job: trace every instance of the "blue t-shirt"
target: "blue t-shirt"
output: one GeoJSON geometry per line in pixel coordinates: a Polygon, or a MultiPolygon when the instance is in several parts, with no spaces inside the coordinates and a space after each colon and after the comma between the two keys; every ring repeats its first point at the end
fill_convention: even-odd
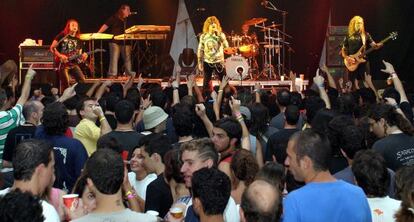
{"type": "Polygon", "coordinates": [[[367,199],[362,189],[358,187],[340,180],[334,182],[314,183],[310,183],[299,189],[288,194],[283,203],[284,212],[283,215],[283,222],[308,222],[322,221],[339,222],[367,222],[372,221],[371,214],[367,199]]]}
{"type": "Polygon", "coordinates": [[[85,163],[88,158],[87,152],[82,143],[78,140],[61,135],[57,135],[51,136],[46,134],[43,126],[38,126],[35,134],[35,138],[47,140],[52,143],[54,148],[55,168],[55,174],[56,178],[55,182],[53,186],[57,188],[62,189],[70,193],[77,179],[80,175],[85,163]]]}

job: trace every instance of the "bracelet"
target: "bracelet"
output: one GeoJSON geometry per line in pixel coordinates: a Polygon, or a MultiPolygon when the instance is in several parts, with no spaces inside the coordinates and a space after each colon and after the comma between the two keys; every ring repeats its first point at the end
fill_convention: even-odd
{"type": "Polygon", "coordinates": [[[130,190],[126,192],[125,197],[125,198],[129,200],[129,199],[133,199],[133,198],[137,197],[137,194],[132,190],[130,190]]]}
{"type": "Polygon", "coordinates": [[[260,89],[255,89],[254,92],[256,93],[260,93],[260,89]]]}
{"type": "Polygon", "coordinates": [[[242,115],[241,115],[236,118],[239,122],[245,121],[244,120],[244,119],[242,115]]]}
{"type": "Polygon", "coordinates": [[[223,89],[219,89],[218,92],[218,93],[223,92],[223,89]]]}
{"type": "Polygon", "coordinates": [[[103,116],[98,120],[101,122],[105,120],[106,120],[105,116],[103,116]]]}

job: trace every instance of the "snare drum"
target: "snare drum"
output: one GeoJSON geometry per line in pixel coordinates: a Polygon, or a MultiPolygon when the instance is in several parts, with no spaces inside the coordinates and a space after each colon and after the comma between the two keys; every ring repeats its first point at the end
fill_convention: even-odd
{"type": "Polygon", "coordinates": [[[225,60],[225,64],[226,74],[231,80],[241,80],[245,79],[248,75],[250,66],[249,68],[248,60],[245,58],[241,56],[237,55],[233,55],[225,60]]]}

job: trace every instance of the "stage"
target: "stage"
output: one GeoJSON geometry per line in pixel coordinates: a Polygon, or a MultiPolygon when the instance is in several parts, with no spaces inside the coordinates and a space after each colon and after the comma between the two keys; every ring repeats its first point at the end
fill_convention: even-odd
{"type": "MultiPolygon", "coordinates": [[[[292,80],[286,80],[283,81],[279,80],[246,80],[238,81],[232,80],[228,83],[233,86],[254,87],[256,83],[260,84],[262,88],[281,87],[288,87],[292,90],[292,80]]],[[[89,83],[92,84],[98,81],[103,82],[109,80],[115,83],[124,83],[128,81],[128,77],[119,77],[115,79],[101,78],[91,78],[85,79],[85,83],[89,83]]],[[[148,83],[159,84],[164,88],[168,86],[169,84],[167,79],[151,78],[144,78],[144,83],[148,83]]],[[[309,80],[304,80],[297,78],[295,82],[298,90],[299,91],[307,90],[306,89],[309,84],[309,80]]],[[[203,84],[203,77],[197,77],[196,79],[197,85],[201,87],[203,84]]],[[[214,86],[220,85],[220,81],[216,80],[212,80],[213,87],[214,86]]],[[[138,83],[138,78],[134,78],[134,83],[138,83]]],[[[185,79],[182,79],[181,84],[185,84],[186,83],[185,79]]]]}

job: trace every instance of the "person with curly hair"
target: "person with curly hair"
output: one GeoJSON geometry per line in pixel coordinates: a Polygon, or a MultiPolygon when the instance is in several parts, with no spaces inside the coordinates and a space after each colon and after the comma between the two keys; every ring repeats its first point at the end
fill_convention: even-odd
{"type": "Polygon", "coordinates": [[[53,187],[59,188],[67,192],[71,191],[77,179],[80,175],[84,165],[88,157],[86,150],[80,141],[66,136],[65,133],[68,128],[69,121],[68,117],[68,113],[65,106],[60,102],[54,102],[45,107],[42,120],[42,125],[36,129],[35,138],[48,140],[53,144],[56,163],[56,179],[53,187]]]}
{"type": "Polygon", "coordinates": [[[41,200],[37,197],[28,192],[21,192],[20,190],[16,190],[10,192],[4,196],[0,198],[0,221],[17,222],[23,222],[27,221],[38,222],[44,222],[45,218],[42,213],[41,200]]]}
{"type": "Polygon", "coordinates": [[[414,180],[411,175],[407,178],[407,182],[402,193],[402,200],[400,209],[399,209],[395,215],[396,221],[397,222],[409,222],[414,221],[414,180]]]}
{"type": "Polygon", "coordinates": [[[231,196],[235,199],[236,204],[240,204],[242,195],[244,191],[254,180],[258,171],[259,171],[259,167],[257,162],[255,158],[251,152],[247,150],[237,150],[234,154],[230,165],[231,171],[231,181],[232,187],[231,196]]]}
{"type": "Polygon", "coordinates": [[[213,72],[216,71],[219,76],[220,81],[225,73],[224,66],[224,48],[230,47],[229,46],[226,36],[222,30],[219,20],[216,16],[210,16],[205,20],[203,28],[203,32],[200,38],[197,54],[198,62],[198,67],[199,71],[204,71],[203,89],[205,90],[208,88],[213,72]]]}

